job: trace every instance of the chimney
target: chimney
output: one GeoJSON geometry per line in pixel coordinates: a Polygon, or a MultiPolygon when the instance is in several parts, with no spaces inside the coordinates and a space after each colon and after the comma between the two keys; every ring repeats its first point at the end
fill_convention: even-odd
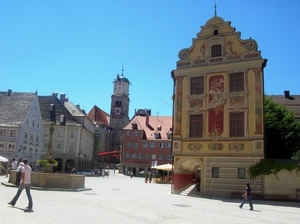
{"type": "Polygon", "coordinates": [[[57,92],[53,92],[52,95],[53,96],[57,97],[58,95],[58,93],[57,92]]]}
{"type": "Polygon", "coordinates": [[[146,123],[146,126],[150,125],[149,124],[149,112],[148,114],[147,110],[145,110],[146,114],[146,121],[145,119],[146,123]]]}
{"type": "Polygon", "coordinates": [[[285,98],[289,99],[290,98],[290,94],[288,90],[284,91],[284,94],[285,98]]]}
{"type": "Polygon", "coordinates": [[[66,101],[65,102],[66,96],[65,98],[66,94],[64,93],[60,93],[60,100],[63,105],[66,101]]]}
{"type": "Polygon", "coordinates": [[[8,89],[7,96],[11,96],[11,94],[12,90],[10,89],[8,89]]]}

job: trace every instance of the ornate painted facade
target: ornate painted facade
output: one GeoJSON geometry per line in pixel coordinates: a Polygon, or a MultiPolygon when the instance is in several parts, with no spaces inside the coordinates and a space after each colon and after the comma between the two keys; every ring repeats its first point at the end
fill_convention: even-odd
{"type": "Polygon", "coordinates": [[[172,188],[172,193],[179,193],[191,184],[195,178],[200,187],[200,193],[204,195],[210,195],[229,196],[232,191],[243,190],[245,183],[251,183],[253,192],[261,192],[263,182],[259,179],[251,180],[247,169],[264,157],[263,114],[263,69],[268,61],[262,58],[256,41],[252,39],[242,40],[240,36],[240,32],[236,32],[229,22],[225,22],[222,18],[216,16],[208,20],[194,39],[190,48],[182,49],[179,53],[179,60],[177,64],[177,69],[172,71],[172,76],[174,80],[174,131],[172,148],[174,159],[174,180],[172,188]]]}

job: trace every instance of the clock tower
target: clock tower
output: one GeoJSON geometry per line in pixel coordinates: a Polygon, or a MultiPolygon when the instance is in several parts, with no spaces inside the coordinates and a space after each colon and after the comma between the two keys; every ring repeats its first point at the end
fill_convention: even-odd
{"type": "MultiPolygon", "coordinates": [[[[116,151],[120,150],[120,137],[122,136],[123,132],[123,128],[128,124],[129,120],[128,112],[129,110],[129,101],[130,103],[129,94],[129,87],[130,83],[128,79],[124,77],[123,73],[123,69],[122,71],[122,75],[117,75],[117,77],[113,82],[113,93],[111,97],[110,123],[111,133],[112,133],[111,138],[111,147],[110,151],[116,151]]],[[[116,158],[112,158],[110,159],[114,162],[120,162],[119,158],[114,157],[116,158]]]]}

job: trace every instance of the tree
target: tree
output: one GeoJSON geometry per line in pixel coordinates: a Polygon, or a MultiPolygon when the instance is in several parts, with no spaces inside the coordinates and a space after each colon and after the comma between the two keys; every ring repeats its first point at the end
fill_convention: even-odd
{"type": "Polygon", "coordinates": [[[274,103],[271,97],[265,96],[264,106],[265,120],[265,136],[266,158],[289,159],[298,159],[300,154],[300,122],[296,120],[293,112],[287,109],[281,104],[274,103]]]}

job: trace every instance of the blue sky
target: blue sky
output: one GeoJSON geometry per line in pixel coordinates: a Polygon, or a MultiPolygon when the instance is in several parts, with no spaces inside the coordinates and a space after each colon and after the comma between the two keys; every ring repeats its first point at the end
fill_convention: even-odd
{"type": "MultiPolygon", "coordinates": [[[[124,76],[130,80],[130,103],[129,114],[132,118],[135,109],[147,108],[152,110],[152,115],[167,116],[172,116],[172,106],[173,82],[170,73],[176,66],[178,59],[178,53],[181,49],[190,47],[201,26],[214,16],[214,0],[174,0],[170,1],[136,0],[117,0],[113,1],[97,0],[83,1],[73,0],[15,1],[0,1],[0,91],[11,89],[15,92],[34,92],[38,90],[38,95],[50,95],[54,92],[64,92],[71,102],[79,105],[88,112],[95,104],[109,114],[114,80],[118,74],[122,74],[122,65],[124,65],[124,76]]],[[[291,95],[300,95],[299,85],[300,81],[300,43],[300,21],[299,17],[300,7],[300,0],[285,1],[281,0],[217,0],[217,15],[221,17],[226,21],[231,21],[231,25],[241,32],[241,39],[251,38],[256,40],[264,58],[269,59],[265,71],[265,94],[283,94],[283,90],[290,90],[291,95]]]]}

